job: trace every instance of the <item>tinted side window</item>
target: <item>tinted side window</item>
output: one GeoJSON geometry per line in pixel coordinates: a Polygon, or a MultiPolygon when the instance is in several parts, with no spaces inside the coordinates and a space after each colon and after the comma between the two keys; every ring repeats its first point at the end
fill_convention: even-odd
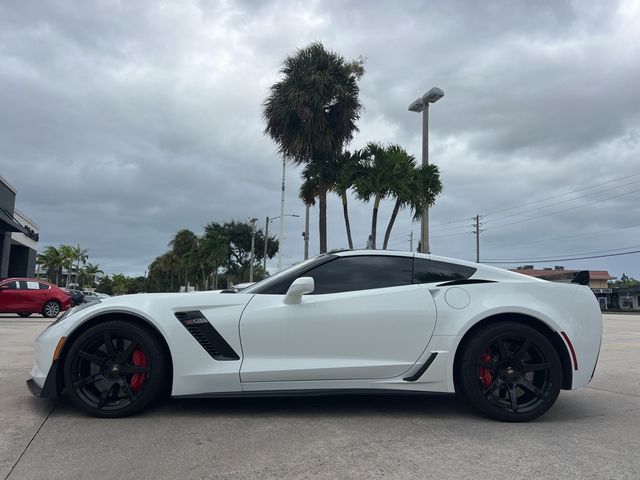
{"type": "Polygon", "coordinates": [[[18,289],[17,282],[13,281],[12,282],[8,282],[2,285],[9,289],[18,289]]]}
{"type": "Polygon", "coordinates": [[[326,294],[407,285],[411,284],[412,258],[389,256],[367,255],[365,256],[340,257],[328,263],[319,266],[304,274],[304,276],[314,277],[315,287],[313,294],[326,294]]]}
{"type": "Polygon", "coordinates": [[[25,281],[19,281],[18,284],[18,288],[22,290],[24,290],[28,289],[27,282],[25,281]]]}
{"type": "Polygon", "coordinates": [[[416,258],[414,261],[414,266],[413,283],[420,283],[445,282],[466,279],[470,277],[475,273],[476,269],[472,267],[431,260],[416,258]]]}
{"type": "Polygon", "coordinates": [[[39,289],[42,290],[48,290],[50,288],[49,285],[43,283],[39,283],[39,289]]]}

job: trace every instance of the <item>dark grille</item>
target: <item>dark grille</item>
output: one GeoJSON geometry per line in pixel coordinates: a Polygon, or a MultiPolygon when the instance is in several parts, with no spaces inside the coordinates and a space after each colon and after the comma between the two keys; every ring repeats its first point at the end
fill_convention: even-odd
{"type": "Polygon", "coordinates": [[[223,361],[227,361],[240,360],[238,355],[200,311],[189,311],[185,312],[176,312],[175,316],[209,355],[216,360],[223,361]]]}

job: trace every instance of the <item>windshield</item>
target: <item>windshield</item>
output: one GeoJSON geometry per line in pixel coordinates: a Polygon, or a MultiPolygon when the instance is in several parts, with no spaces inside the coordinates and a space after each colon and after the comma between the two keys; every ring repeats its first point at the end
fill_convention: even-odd
{"type": "Polygon", "coordinates": [[[240,292],[249,294],[256,293],[261,293],[266,288],[282,279],[287,277],[296,278],[298,272],[302,273],[304,271],[309,269],[309,267],[319,263],[323,263],[327,260],[327,255],[323,255],[311,258],[291,267],[281,271],[256,283],[240,292]]]}

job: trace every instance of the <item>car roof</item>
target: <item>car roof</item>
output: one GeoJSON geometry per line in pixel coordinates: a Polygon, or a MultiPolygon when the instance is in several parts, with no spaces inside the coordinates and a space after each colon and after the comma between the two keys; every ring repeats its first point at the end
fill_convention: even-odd
{"type": "Polygon", "coordinates": [[[46,281],[37,278],[29,277],[8,277],[10,278],[6,278],[0,279],[0,281],[4,282],[7,281],[24,281],[37,282],[44,283],[48,285],[54,285],[46,281]]]}

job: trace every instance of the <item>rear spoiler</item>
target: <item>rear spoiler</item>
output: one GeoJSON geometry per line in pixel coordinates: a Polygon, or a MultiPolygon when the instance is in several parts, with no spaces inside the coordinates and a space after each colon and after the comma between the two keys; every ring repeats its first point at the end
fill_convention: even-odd
{"type": "Polygon", "coordinates": [[[571,282],[572,283],[576,283],[582,285],[588,286],[589,285],[590,277],[589,271],[585,270],[586,271],[580,271],[576,273],[571,282]]]}

